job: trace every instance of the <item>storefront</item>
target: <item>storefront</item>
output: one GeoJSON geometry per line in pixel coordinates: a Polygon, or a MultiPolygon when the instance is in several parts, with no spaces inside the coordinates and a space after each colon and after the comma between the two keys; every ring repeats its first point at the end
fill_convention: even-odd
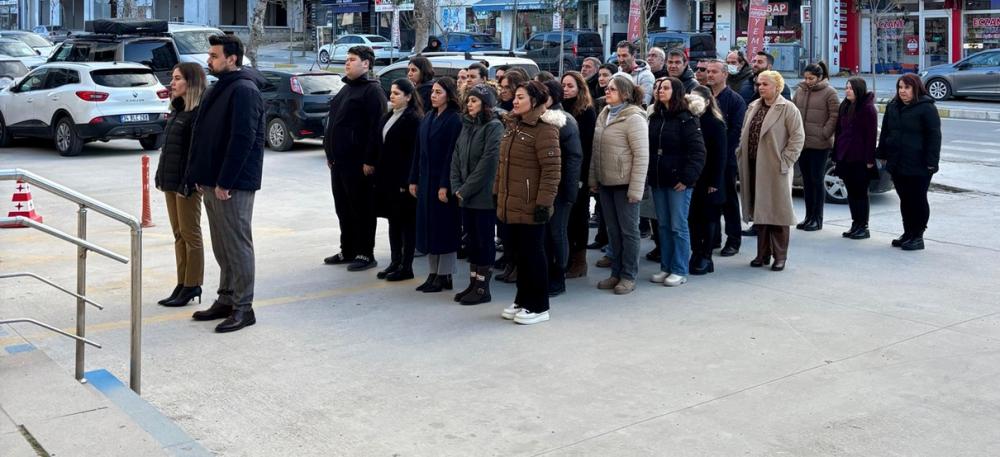
{"type": "Polygon", "coordinates": [[[481,0],[470,8],[478,25],[481,17],[484,24],[498,24],[494,26],[496,31],[495,35],[505,49],[510,47],[511,35],[516,38],[514,45],[515,48],[521,47],[534,33],[553,30],[553,15],[549,6],[539,0],[481,0]],[[516,7],[516,31],[515,28],[515,5],[516,7]],[[495,20],[499,16],[499,24],[495,20]]]}
{"type": "Polygon", "coordinates": [[[322,0],[322,12],[318,13],[320,17],[319,23],[324,23],[332,26],[334,36],[339,36],[345,34],[359,34],[368,33],[370,29],[370,12],[371,8],[369,0],[322,0]]]}
{"type": "MultiPolygon", "coordinates": [[[[962,4],[952,0],[903,0],[893,12],[873,16],[870,11],[862,11],[859,41],[861,71],[893,74],[912,73],[937,65],[955,62],[975,49],[987,46],[997,46],[997,31],[1000,25],[991,19],[990,9],[962,11],[962,4]],[[973,33],[974,41],[968,41],[969,33],[973,33]]],[[[975,3],[977,7],[991,8],[995,5],[981,5],[995,0],[967,0],[970,4],[975,3]]]]}
{"type": "Polygon", "coordinates": [[[965,0],[962,24],[963,29],[962,36],[961,59],[980,51],[1000,48],[1000,0],[965,0]]]}

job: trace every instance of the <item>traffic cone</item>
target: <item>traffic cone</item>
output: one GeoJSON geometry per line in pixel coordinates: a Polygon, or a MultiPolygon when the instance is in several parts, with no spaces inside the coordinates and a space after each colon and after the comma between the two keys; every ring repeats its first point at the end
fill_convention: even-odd
{"type": "MultiPolygon", "coordinates": [[[[12,217],[21,216],[29,218],[40,223],[43,221],[43,217],[36,213],[32,199],[29,185],[18,179],[12,199],[11,211],[8,213],[8,217],[12,217]]],[[[0,228],[23,228],[27,226],[18,224],[0,224],[0,228]]]]}

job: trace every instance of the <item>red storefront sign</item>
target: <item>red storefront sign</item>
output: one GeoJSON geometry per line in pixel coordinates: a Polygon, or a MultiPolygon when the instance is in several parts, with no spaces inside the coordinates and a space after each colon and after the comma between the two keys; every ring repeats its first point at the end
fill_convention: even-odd
{"type": "Polygon", "coordinates": [[[784,16],[788,15],[788,10],[789,8],[788,3],[782,2],[776,2],[772,3],[767,3],[767,12],[772,16],[784,16]]]}
{"type": "Polygon", "coordinates": [[[764,32],[768,11],[767,0],[751,0],[749,5],[748,38],[748,42],[746,52],[746,56],[752,56],[764,49],[764,32]]]}
{"type": "Polygon", "coordinates": [[[905,44],[906,54],[911,56],[915,56],[919,55],[919,37],[915,35],[907,35],[905,38],[905,44]]]}
{"type": "Polygon", "coordinates": [[[631,0],[629,10],[627,38],[630,42],[636,40],[640,37],[641,31],[640,27],[641,21],[641,0],[631,0]]]}

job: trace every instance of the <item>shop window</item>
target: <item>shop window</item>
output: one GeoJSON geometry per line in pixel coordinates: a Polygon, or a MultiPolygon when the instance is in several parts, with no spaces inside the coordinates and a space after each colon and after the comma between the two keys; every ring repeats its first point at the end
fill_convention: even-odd
{"type": "Polygon", "coordinates": [[[964,57],[983,50],[994,49],[1000,49],[1000,15],[986,13],[988,14],[966,14],[964,18],[965,22],[965,36],[963,44],[963,49],[964,57]]]}

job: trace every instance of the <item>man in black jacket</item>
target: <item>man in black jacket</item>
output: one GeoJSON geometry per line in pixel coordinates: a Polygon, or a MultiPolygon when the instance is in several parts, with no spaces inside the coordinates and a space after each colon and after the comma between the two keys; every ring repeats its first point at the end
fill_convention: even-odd
{"type": "Polygon", "coordinates": [[[685,89],[686,93],[691,93],[692,90],[699,85],[695,77],[694,73],[689,66],[687,57],[682,50],[676,49],[671,49],[667,54],[667,69],[670,76],[680,79],[685,89]]]}
{"type": "Polygon", "coordinates": [[[603,91],[599,91],[598,72],[601,65],[601,61],[593,56],[585,58],[581,67],[581,73],[585,79],[592,99],[596,99],[604,95],[603,91]]]}
{"type": "MultiPolygon", "coordinates": [[[[745,83],[739,93],[744,99],[745,103],[748,105],[759,97],[756,86],[756,80],[757,76],[764,71],[773,70],[774,57],[766,52],[760,51],[752,58],[751,65],[754,75],[752,79],[746,84],[745,83]]],[[[791,101],[791,92],[787,83],[780,94],[787,99],[791,101]]]]}
{"type": "MultiPolygon", "coordinates": [[[[719,255],[727,257],[739,253],[742,238],[741,213],[736,185],[738,172],[738,165],[735,152],[739,144],[747,107],[741,96],[727,86],[727,68],[724,62],[717,60],[708,60],[706,64],[706,75],[708,86],[712,91],[724,116],[727,128],[727,146],[730,150],[726,157],[726,171],[724,180],[725,188],[725,201],[723,205],[723,214],[725,222],[726,243],[719,255]]],[[[721,242],[721,232],[715,237],[721,242]]]]}
{"type": "Polygon", "coordinates": [[[349,264],[348,271],[362,271],[378,266],[373,254],[375,240],[376,220],[374,193],[374,166],[365,165],[366,158],[374,158],[377,152],[373,149],[379,142],[381,119],[387,108],[387,99],[377,80],[370,80],[367,76],[375,60],[374,52],[369,46],[353,46],[348,50],[343,81],[345,85],[331,101],[324,141],[324,147],[330,171],[333,196],[341,232],[340,241],[341,253],[323,259],[325,264],[349,264]]]}
{"type": "Polygon", "coordinates": [[[202,191],[211,234],[213,251],[220,268],[219,297],[208,310],[194,312],[194,320],[211,320],[227,318],[214,329],[219,333],[235,331],[256,323],[252,305],[254,290],[255,262],[251,225],[255,192],[261,188],[265,123],[263,99],[259,88],[266,82],[255,70],[241,67],[244,48],[239,38],[233,35],[211,36],[208,63],[209,71],[219,79],[206,94],[199,107],[199,114],[193,128],[188,171],[186,182],[202,191]]]}

